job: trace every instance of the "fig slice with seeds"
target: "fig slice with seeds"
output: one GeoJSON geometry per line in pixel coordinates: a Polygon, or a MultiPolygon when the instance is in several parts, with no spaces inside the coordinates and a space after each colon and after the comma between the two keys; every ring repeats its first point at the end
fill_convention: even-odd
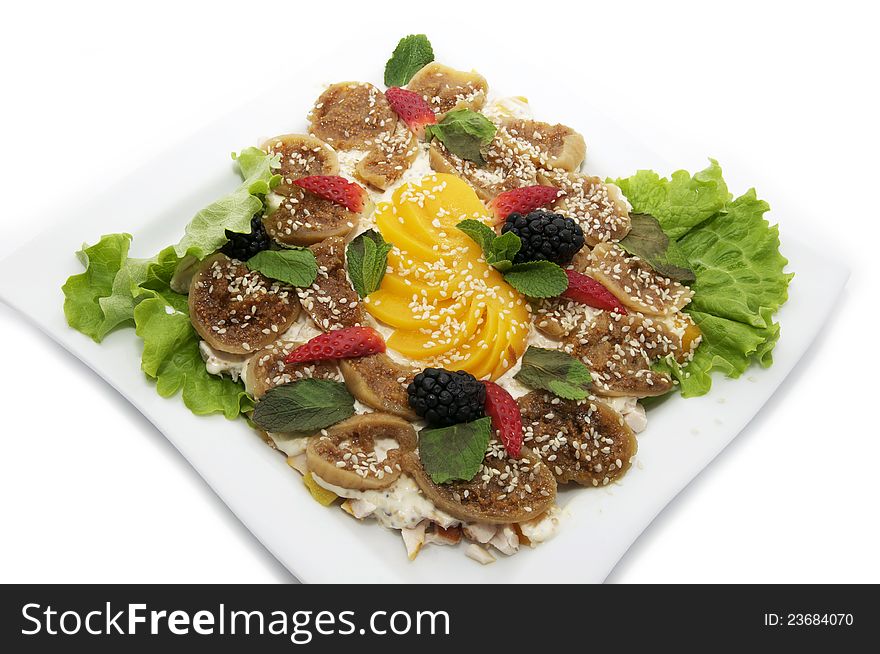
{"type": "Polygon", "coordinates": [[[406,127],[401,125],[393,134],[388,134],[376,139],[370,151],[357,165],[355,169],[355,176],[366,183],[381,190],[385,190],[401,178],[414,162],[418,154],[418,143],[415,137],[406,127]]]}
{"type": "Polygon", "coordinates": [[[452,110],[465,109],[479,111],[485,103],[489,85],[483,76],[475,72],[460,71],[436,62],[432,62],[423,67],[410,79],[406,89],[420,94],[437,114],[437,120],[441,120],[446,113],[452,110]]]}
{"type": "Polygon", "coordinates": [[[530,160],[516,156],[501,137],[499,131],[483,153],[487,163],[482,168],[473,162],[465,160],[452,153],[441,143],[436,140],[432,141],[429,148],[429,161],[432,169],[438,172],[453,174],[467,181],[483,201],[490,201],[501,193],[525,186],[537,185],[536,168],[530,160]]]}
{"type": "Polygon", "coordinates": [[[302,307],[320,329],[327,331],[365,324],[365,316],[356,291],[352,288],[345,269],[345,242],[341,237],[331,237],[309,247],[315,256],[318,267],[317,278],[311,286],[297,289],[302,307]]]}
{"type": "Polygon", "coordinates": [[[457,481],[441,484],[434,483],[424,469],[416,453],[410,453],[404,456],[403,467],[437,508],[466,523],[508,524],[530,520],[544,512],[554,503],[556,495],[556,482],[552,473],[535,453],[526,448],[522,449],[520,458],[516,459],[508,456],[503,444],[496,440],[490,440],[480,473],[469,481],[457,481]]]}
{"type": "Polygon", "coordinates": [[[191,282],[188,300],[190,319],[196,331],[211,347],[219,351],[237,354],[251,353],[271,343],[293,323],[299,315],[300,307],[293,288],[249,270],[244,263],[219,253],[206,258],[200,265],[191,282]]]}
{"type": "Polygon", "coordinates": [[[333,361],[298,363],[286,363],[285,359],[301,342],[278,340],[255,352],[246,364],[243,374],[245,386],[255,399],[260,399],[271,388],[303,379],[329,379],[341,382],[341,376],[337,365],[333,361]]]}
{"type": "Polygon", "coordinates": [[[571,128],[560,124],[553,125],[535,120],[515,118],[505,118],[500,123],[510,139],[514,141],[516,149],[523,155],[528,157],[538,166],[545,169],[559,169],[573,172],[579,168],[586,155],[586,146],[583,136],[571,128]]]}
{"type": "Polygon", "coordinates": [[[583,230],[586,242],[592,247],[599,243],[619,241],[629,233],[631,226],[628,203],[619,188],[596,177],[560,170],[539,171],[537,177],[539,183],[558,187],[566,193],[552,206],[554,210],[577,221],[583,230]]]}
{"type": "Polygon", "coordinates": [[[335,150],[326,143],[313,136],[298,134],[286,134],[268,139],[260,147],[270,155],[279,154],[281,182],[267,198],[268,209],[263,219],[263,225],[268,235],[283,246],[307,246],[333,236],[346,236],[358,222],[361,214],[350,211],[345,207],[320,197],[297,186],[294,182],[299,179],[311,176],[333,176],[339,174],[339,162],[335,150]]]}
{"type": "Polygon", "coordinates": [[[668,375],[651,370],[651,363],[670,355],[678,357],[683,350],[681,337],[663,322],[638,313],[620,314],[601,311],[582,321],[563,339],[563,350],[582,361],[590,369],[593,380],[592,390],[597,394],[611,396],[631,396],[640,398],[663,395],[672,390],[673,384],[668,375]]]}
{"type": "Polygon", "coordinates": [[[618,245],[609,243],[600,243],[594,247],[591,253],[592,275],[626,306],[632,310],[651,315],[667,315],[678,311],[688,304],[693,296],[693,291],[682,283],[663,276],[655,271],[648,263],[638,257],[630,256],[618,245]]]}
{"type": "Polygon", "coordinates": [[[282,179],[275,189],[276,193],[287,194],[298,190],[293,184],[294,180],[311,175],[336,175],[339,171],[339,164],[336,152],[328,144],[313,136],[301,134],[285,134],[268,139],[260,146],[268,155],[278,155],[280,167],[276,170],[282,179]]]}
{"type": "Polygon", "coordinates": [[[381,413],[368,413],[351,417],[324,430],[320,434],[310,438],[307,448],[307,463],[311,473],[331,485],[354,490],[371,490],[385,488],[397,480],[400,474],[402,457],[415,449],[417,440],[416,432],[409,422],[398,417],[381,413]]]}
{"type": "Polygon", "coordinates": [[[349,391],[361,402],[377,410],[384,411],[409,420],[418,420],[419,418],[409,406],[406,388],[412,381],[418,370],[412,367],[399,364],[383,352],[354,359],[344,359],[339,361],[339,365],[349,391]]]}
{"type": "Polygon", "coordinates": [[[362,214],[352,212],[344,206],[323,198],[300,188],[295,188],[287,194],[271,193],[268,198],[269,208],[263,219],[263,226],[270,237],[283,246],[308,246],[332,237],[346,237],[358,223],[362,214]]]}
{"type": "Polygon", "coordinates": [[[385,135],[394,133],[397,123],[397,117],[383,93],[372,84],[355,82],[342,82],[331,85],[319,96],[309,116],[311,134],[339,150],[361,149],[368,150],[379,139],[385,135]]]}
{"type": "Polygon", "coordinates": [[[637,441],[635,435],[619,413],[604,403],[595,399],[575,401],[557,398],[543,391],[533,391],[517,399],[525,426],[524,445],[539,455],[560,484],[572,482],[585,486],[604,486],[624,475],[637,451],[637,441]]]}

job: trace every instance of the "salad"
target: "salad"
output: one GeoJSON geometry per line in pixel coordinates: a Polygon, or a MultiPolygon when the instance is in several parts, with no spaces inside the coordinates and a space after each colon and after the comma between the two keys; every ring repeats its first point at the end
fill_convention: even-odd
{"type": "Polygon", "coordinates": [[[150,258],[130,258],[131,234],[108,234],[78,253],[85,269],[64,283],[64,312],[70,326],[99,342],[112,331],[130,326],[144,343],[140,367],[164,398],[179,395],[192,412],[243,420],[296,471],[316,502],[399,532],[410,560],[426,545],[463,545],[464,553],[483,564],[550,539],[565,522],[556,491],[563,485],[583,486],[587,493],[616,482],[630,469],[647,417],[644,400],[677,393],[690,398],[709,393],[714,372],[737,378],[753,365],[769,366],[781,330],[772,316],[787,299],[787,260],[780,254],[778,230],[763,217],[770,207],[752,190],[734,198],[716,161],[695,174],[679,170],[667,178],[647,169],[611,179],[583,172],[587,140],[572,127],[536,120],[525,97],[495,97],[481,74],[452,69],[438,62],[425,35],[403,37],[385,66],[384,90],[368,81],[329,84],[313,104],[299,132],[280,135],[233,155],[243,181],[181,225],[181,239],[150,258]]]}

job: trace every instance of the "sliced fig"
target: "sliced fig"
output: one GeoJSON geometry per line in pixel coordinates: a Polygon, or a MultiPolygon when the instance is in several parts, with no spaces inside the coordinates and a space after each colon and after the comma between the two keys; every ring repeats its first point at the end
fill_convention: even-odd
{"type": "Polygon", "coordinates": [[[322,480],[332,485],[355,490],[370,490],[384,488],[392,484],[400,475],[402,457],[416,447],[417,436],[413,426],[407,421],[395,416],[379,413],[368,413],[351,417],[325,430],[310,439],[307,448],[307,459],[309,470],[322,480]]]}
{"type": "Polygon", "coordinates": [[[331,237],[309,247],[315,255],[318,267],[318,274],[314,283],[309,287],[297,289],[302,307],[320,329],[326,331],[365,324],[365,316],[357,294],[348,279],[345,267],[345,242],[340,237],[331,237]]]}
{"type": "Polygon", "coordinates": [[[594,247],[591,253],[592,276],[601,283],[629,309],[651,315],[666,315],[678,311],[691,301],[693,290],[679,282],[663,276],[656,272],[641,258],[628,255],[619,245],[608,243],[600,243],[594,247]]]}
{"type": "Polygon", "coordinates": [[[576,171],[583,162],[586,152],[586,146],[583,136],[571,128],[560,124],[553,125],[535,120],[515,118],[506,118],[501,121],[501,127],[509,138],[513,140],[516,148],[525,155],[530,157],[535,165],[545,169],[559,169],[567,171],[576,171]]]}
{"type": "Polygon", "coordinates": [[[417,420],[419,416],[409,407],[406,389],[419,370],[412,367],[399,364],[382,352],[362,357],[340,360],[339,365],[347,387],[354,397],[363,403],[377,410],[384,411],[409,420],[417,420]]]}
{"type": "Polygon", "coordinates": [[[563,350],[584,362],[592,372],[594,390],[598,395],[645,397],[662,395],[670,391],[673,385],[668,375],[651,370],[651,363],[670,354],[677,355],[682,349],[682,339],[661,321],[634,312],[623,316],[615,312],[599,311],[589,320],[581,323],[563,339],[563,350]]]}
{"type": "Polygon", "coordinates": [[[339,171],[339,164],[337,154],[328,144],[313,136],[301,134],[285,134],[268,139],[261,145],[261,149],[271,155],[278,155],[280,166],[278,172],[281,176],[281,181],[276,188],[276,192],[285,194],[299,189],[292,183],[297,179],[312,175],[336,175],[339,171]]]}
{"type": "Polygon", "coordinates": [[[407,89],[421,94],[438,115],[438,120],[442,118],[446,112],[456,109],[470,109],[478,112],[485,103],[488,90],[488,83],[484,77],[475,72],[460,71],[435,62],[426,65],[415,74],[407,85],[407,89]]]}
{"type": "Polygon", "coordinates": [[[510,458],[503,445],[496,439],[489,443],[481,471],[470,481],[456,481],[444,484],[435,484],[424,469],[416,452],[405,455],[403,465],[405,471],[412,476],[425,495],[441,510],[464,522],[475,522],[497,524],[508,524],[529,520],[542,513],[553,504],[556,496],[556,482],[551,472],[535,453],[523,447],[521,459],[510,458]]]}
{"type": "Polygon", "coordinates": [[[342,82],[330,86],[319,96],[309,116],[311,134],[339,150],[360,149],[367,149],[383,136],[394,133],[397,122],[397,117],[382,92],[370,83],[342,82]]]}
{"type": "Polygon", "coordinates": [[[311,245],[332,237],[345,237],[353,230],[360,220],[362,214],[354,213],[341,205],[296,187],[285,194],[275,192],[269,196],[269,209],[263,219],[263,224],[269,236],[282,245],[305,246],[311,245]]]}
{"type": "Polygon", "coordinates": [[[269,236],[283,245],[310,245],[332,236],[346,236],[359,221],[360,216],[340,205],[319,197],[294,185],[294,180],[311,175],[335,175],[339,173],[339,162],[335,151],[323,141],[312,136],[299,134],[285,134],[268,140],[260,147],[270,154],[278,154],[280,159],[282,181],[268,197],[269,209],[263,219],[263,224],[269,236]]]}
{"type": "Polygon", "coordinates": [[[565,191],[564,195],[559,198],[554,205],[555,210],[576,220],[583,230],[587,244],[593,246],[600,242],[617,241],[625,237],[631,227],[628,204],[619,188],[596,177],[592,177],[578,173],[555,170],[553,171],[540,171],[537,176],[539,183],[554,186],[565,191]]]}
{"type": "Polygon", "coordinates": [[[396,131],[392,134],[384,135],[376,140],[368,153],[355,167],[355,176],[364,182],[379,189],[384,190],[400,179],[415,160],[418,153],[418,142],[414,135],[403,123],[399,123],[396,131]]]}
{"type": "Polygon", "coordinates": [[[560,484],[572,482],[585,486],[606,485],[624,475],[638,449],[635,435],[619,413],[604,403],[594,398],[579,401],[565,400],[540,391],[533,391],[517,399],[523,419],[524,429],[524,444],[538,454],[560,484]]]}
{"type": "Polygon", "coordinates": [[[456,175],[468,182],[482,199],[489,201],[500,193],[516,188],[537,184],[537,169],[528,157],[521,156],[512,149],[510,143],[505,140],[498,133],[484,151],[486,166],[480,166],[470,161],[464,160],[452,153],[441,143],[433,140],[429,149],[429,161],[433,170],[456,175]]]}
{"type": "Polygon", "coordinates": [[[278,340],[255,352],[246,365],[243,374],[245,386],[255,399],[259,399],[271,388],[303,379],[332,379],[340,382],[341,376],[336,363],[331,361],[296,363],[285,363],[286,356],[301,343],[292,341],[278,340]]]}
{"type": "Polygon", "coordinates": [[[188,301],[191,322],[199,334],[213,349],[236,354],[251,353],[271,343],[292,324],[299,314],[300,308],[294,289],[248,269],[244,263],[218,253],[205,259],[191,281],[188,301]]]}
{"type": "Polygon", "coordinates": [[[534,323],[537,330],[549,337],[555,339],[561,339],[579,327],[583,322],[591,320],[596,314],[598,310],[583,304],[564,298],[559,297],[541,300],[534,308],[534,323]]]}

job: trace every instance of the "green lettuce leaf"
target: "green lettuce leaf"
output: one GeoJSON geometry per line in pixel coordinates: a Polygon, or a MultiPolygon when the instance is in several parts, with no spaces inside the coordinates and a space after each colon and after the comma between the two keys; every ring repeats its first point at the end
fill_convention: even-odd
{"type": "Polygon", "coordinates": [[[780,245],[777,226],[770,226],[762,215],[769,210],[769,205],[756,197],[756,192],[752,189],[725,207],[727,211],[711,218],[678,240],[679,249],[695,270],[697,280],[692,286],[695,294],[689,310],[715,315],[761,328],[768,327],[772,321],[769,317],[788,299],[787,288],[792,275],[783,273],[787,260],[779,251],[780,245]]]}
{"type": "Polygon", "coordinates": [[[170,289],[165,293],[144,300],[137,305],[134,312],[137,333],[144,341],[141,367],[148,376],[156,381],[157,392],[163,397],[170,397],[182,391],[183,402],[196,416],[222,412],[226,418],[233,419],[242,413],[253,409],[253,403],[241,384],[230,379],[209,374],[199,352],[199,337],[191,325],[188,314],[175,308],[175,305],[185,305],[185,296],[169,299],[176,295],[170,289]]]}
{"type": "MultiPolygon", "coordinates": [[[[772,350],[779,338],[780,330],[778,323],[769,322],[769,327],[761,328],[709,314],[692,311],[691,316],[703,332],[703,341],[696,351],[692,360],[683,366],[670,359],[659,362],[654,368],[659,371],[668,373],[679,382],[681,392],[684,397],[693,397],[706,394],[711,389],[711,372],[719,371],[731,378],[738,378],[755,362],[766,368],[772,364],[772,350]]],[[[767,321],[771,321],[771,311],[765,310],[767,321]]]]}
{"type": "Polygon", "coordinates": [[[670,242],[675,252],[676,263],[685,264],[694,272],[694,297],[686,309],[702,332],[702,341],[689,364],[680,365],[671,359],[659,362],[655,368],[676,378],[683,396],[690,397],[706,394],[711,387],[711,374],[716,371],[737,379],[753,363],[766,367],[772,364],[772,351],[779,337],[781,327],[773,321],[773,315],[787,299],[791,275],[783,271],[788,262],[781,253],[777,226],[772,226],[763,218],[770,205],[757,198],[754,188],[732,201],[716,161],[692,177],[683,171],[674,172],[671,180],[662,179],[651,171],[640,171],[630,178],[615,181],[627,196],[635,212],[649,213],[657,218],[665,233],[675,240],[670,242]]]}
{"type": "Polygon", "coordinates": [[[115,328],[132,322],[139,287],[147,278],[153,259],[128,259],[128,253],[132,237],[126,233],[103,235],[97,244],[90,246],[86,245],[76,254],[85,267],[85,272],[70,277],[62,287],[65,298],[64,311],[68,324],[97,342],[101,342],[106,335],[115,328]]]}
{"type": "Polygon", "coordinates": [[[662,178],[651,170],[642,170],[628,178],[612,180],[619,187],[638,213],[647,213],[657,218],[662,228],[671,239],[677,239],[712,216],[720,212],[731,197],[717,161],[710,159],[710,166],[692,176],[687,171],[681,170],[674,172],[670,179],[662,178]]]}
{"type": "Polygon", "coordinates": [[[277,156],[271,157],[258,148],[250,147],[233,156],[238,164],[243,180],[242,184],[234,191],[212,203],[197,213],[185,228],[185,235],[174,247],[179,257],[189,254],[201,259],[217,250],[227,242],[226,230],[236,233],[250,233],[252,217],[263,208],[262,198],[280,182],[280,175],[273,172],[278,166],[277,156]]]}

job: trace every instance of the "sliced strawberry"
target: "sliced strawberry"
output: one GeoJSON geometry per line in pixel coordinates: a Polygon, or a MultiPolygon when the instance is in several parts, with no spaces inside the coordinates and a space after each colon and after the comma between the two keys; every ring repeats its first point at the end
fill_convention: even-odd
{"type": "Polygon", "coordinates": [[[518,404],[508,392],[496,383],[488,381],[482,381],[486,388],[485,412],[491,417],[492,424],[509,455],[515,458],[520,456],[523,438],[523,431],[522,418],[518,404]]]}
{"type": "Polygon", "coordinates": [[[511,213],[527,214],[554,201],[563,191],[552,186],[534,185],[514,189],[501,193],[492,200],[489,205],[495,216],[497,224],[504,221],[511,213]]]}
{"type": "Polygon", "coordinates": [[[376,331],[370,328],[357,326],[334,330],[317,336],[290,352],[285,359],[285,363],[297,363],[338,359],[354,358],[386,351],[386,347],[383,337],[376,331]]]}
{"type": "Polygon", "coordinates": [[[362,187],[339,176],[312,175],[295,180],[294,184],[322,198],[343,206],[352,212],[359,213],[363,210],[366,192],[362,187]]]}
{"type": "Polygon", "coordinates": [[[599,282],[591,277],[572,270],[565,270],[569,280],[568,289],[561,296],[598,309],[618,312],[622,315],[626,315],[627,311],[618,298],[599,282]]]}
{"type": "Polygon", "coordinates": [[[390,87],[385,93],[387,99],[393,110],[419,138],[423,138],[425,125],[437,123],[436,116],[427,101],[418,93],[397,87],[390,87]]]}

